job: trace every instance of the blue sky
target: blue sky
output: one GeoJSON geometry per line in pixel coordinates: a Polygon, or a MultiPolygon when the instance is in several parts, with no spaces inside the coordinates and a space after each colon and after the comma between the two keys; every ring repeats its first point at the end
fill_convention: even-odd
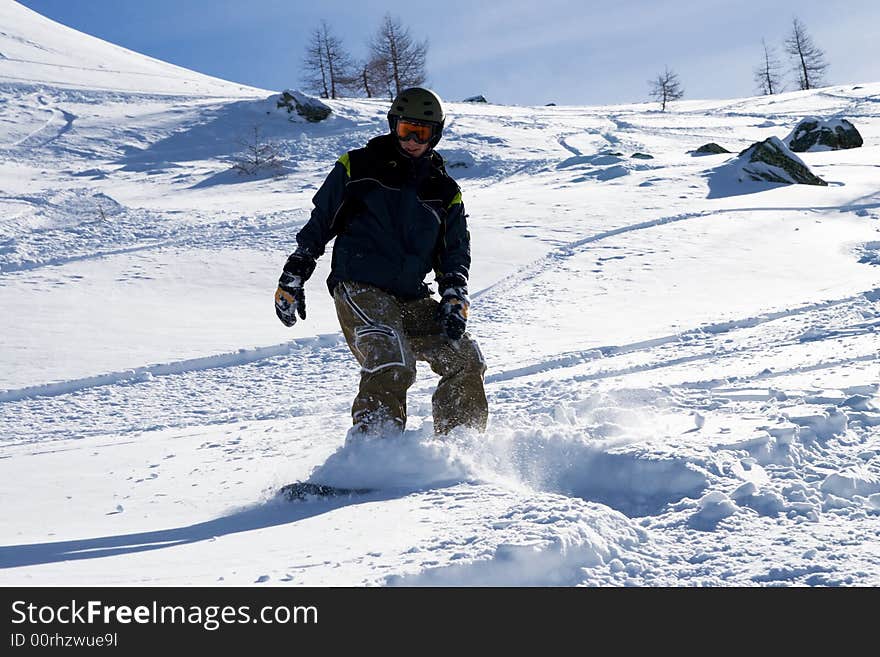
{"type": "Polygon", "coordinates": [[[668,66],[679,74],[687,98],[725,98],[755,95],[753,69],[762,61],[761,37],[779,50],[796,14],[829,60],[828,84],[880,81],[880,58],[873,42],[880,24],[880,4],[876,0],[743,2],[726,0],[614,1],[537,0],[501,2],[489,0],[399,0],[348,2],[333,0],[81,0],[20,0],[24,5],[63,24],[148,55],[218,77],[271,90],[300,87],[300,65],[310,33],[324,18],[354,56],[364,56],[367,42],[386,12],[400,19],[417,40],[428,39],[428,84],[449,101],[481,93],[493,102],[527,105],[548,103],[590,105],[647,100],[648,80],[668,66]]]}

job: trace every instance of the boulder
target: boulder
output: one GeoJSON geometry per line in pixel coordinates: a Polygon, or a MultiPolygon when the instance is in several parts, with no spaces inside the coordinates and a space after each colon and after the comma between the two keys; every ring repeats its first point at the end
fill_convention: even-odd
{"type": "Polygon", "coordinates": [[[475,95],[477,96],[473,96],[463,99],[462,103],[463,102],[480,103],[488,103],[484,96],[480,95],[475,95]]]}
{"type": "Polygon", "coordinates": [[[830,119],[826,120],[813,117],[802,119],[795,128],[783,141],[793,152],[823,151],[855,148],[863,146],[863,139],[858,131],[851,122],[845,119],[830,119]]]}
{"type": "Polygon", "coordinates": [[[318,122],[328,117],[332,112],[331,108],[320,101],[305,95],[297,91],[286,90],[280,94],[276,104],[276,108],[285,108],[288,113],[297,112],[295,113],[310,122],[318,122]]]}
{"type": "Polygon", "coordinates": [[[757,142],[741,152],[735,160],[740,171],[739,180],[745,180],[764,181],[787,184],[803,184],[827,186],[826,182],[812,173],[800,158],[796,155],[777,137],[771,137],[761,142],[757,142]]]}
{"type": "Polygon", "coordinates": [[[713,142],[711,142],[701,146],[690,153],[693,155],[697,155],[718,154],[729,153],[732,152],[713,142]]]}

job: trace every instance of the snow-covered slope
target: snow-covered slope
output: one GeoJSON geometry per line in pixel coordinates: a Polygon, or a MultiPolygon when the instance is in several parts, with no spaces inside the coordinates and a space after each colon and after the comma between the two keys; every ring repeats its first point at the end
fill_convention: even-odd
{"type": "Polygon", "coordinates": [[[0,0],[0,83],[19,83],[77,89],[195,96],[250,97],[263,94],[263,90],[214,78],[137,53],[61,25],[11,0],[0,0]]]}
{"type": "Polygon", "coordinates": [[[680,102],[664,114],[653,105],[590,107],[516,107],[452,102],[441,150],[463,189],[473,240],[472,331],[489,362],[490,430],[434,439],[430,414],[435,375],[423,367],[409,398],[410,428],[400,439],[345,443],[349,408],[359,377],[326,295],[327,256],[308,285],[309,319],[288,330],[276,320],[271,300],[279,270],[311,208],[311,196],[338,156],[386,129],[384,101],[332,101],[333,116],[317,125],[291,119],[266,91],[236,95],[235,87],[128,53],[109,78],[85,54],[95,41],[4,2],[0,68],[0,474],[0,584],[319,585],[880,585],[880,371],[877,336],[880,314],[880,83],[853,84],[768,97],[680,102]],[[689,151],[713,141],[735,152],[770,136],[784,137],[803,116],[848,118],[866,140],[863,149],[800,154],[829,187],[740,183],[724,173],[733,154],[695,157],[689,151]],[[277,145],[287,164],[279,176],[240,177],[229,169],[254,127],[277,145]],[[375,491],[358,497],[290,504],[273,496],[279,485],[309,477],[375,491]],[[153,87],[138,73],[159,66],[177,83],[153,87]],[[67,76],[53,79],[22,59],[50,62],[67,76]]]}

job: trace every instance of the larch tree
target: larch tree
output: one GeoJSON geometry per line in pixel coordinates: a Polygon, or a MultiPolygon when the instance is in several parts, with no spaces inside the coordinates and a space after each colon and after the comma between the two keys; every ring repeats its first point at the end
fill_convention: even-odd
{"type": "Polygon", "coordinates": [[[335,99],[346,89],[351,86],[353,78],[352,72],[353,68],[351,57],[343,47],[341,40],[333,34],[327,22],[323,21],[313,32],[310,41],[306,48],[306,53],[303,63],[305,77],[304,81],[308,90],[319,93],[321,97],[335,99]]]}
{"type": "Polygon", "coordinates": [[[798,81],[799,89],[807,90],[822,86],[824,73],[828,67],[824,52],[815,44],[807,32],[803,23],[796,17],[794,17],[791,31],[785,42],[786,53],[791,57],[793,68],[798,81]]]}
{"type": "Polygon", "coordinates": [[[778,93],[783,90],[782,75],[782,68],[773,48],[767,45],[766,41],[762,38],[763,56],[761,64],[755,70],[755,81],[760,92],[765,95],[772,95],[778,93]]]}
{"type": "Polygon", "coordinates": [[[661,111],[665,111],[669,102],[681,99],[685,95],[677,74],[666,67],[663,73],[659,74],[655,79],[648,82],[650,88],[649,95],[651,98],[661,103],[661,111]]]}
{"type": "Polygon", "coordinates": [[[368,68],[374,75],[374,84],[378,83],[389,96],[397,95],[405,88],[423,85],[426,79],[426,60],[428,48],[428,40],[417,42],[412,36],[408,28],[404,27],[398,19],[387,13],[370,43],[370,54],[368,60],[368,68]]]}

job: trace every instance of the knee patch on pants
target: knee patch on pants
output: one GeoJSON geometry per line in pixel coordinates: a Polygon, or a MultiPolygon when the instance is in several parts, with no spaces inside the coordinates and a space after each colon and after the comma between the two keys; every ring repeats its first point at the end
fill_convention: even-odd
{"type": "Polygon", "coordinates": [[[399,333],[390,327],[381,325],[367,325],[354,328],[354,334],[353,349],[357,355],[363,371],[367,373],[374,373],[387,368],[396,367],[407,369],[407,366],[403,342],[399,333]]]}
{"type": "Polygon", "coordinates": [[[361,379],[361,389],[386,391],[393,394],[405,394],[407,389],[411,387],[415,381],[417,373],[415,368],[406,367],[396,363],[391,363],[379,367],[371,371],[362,368],[361,379]]]}

